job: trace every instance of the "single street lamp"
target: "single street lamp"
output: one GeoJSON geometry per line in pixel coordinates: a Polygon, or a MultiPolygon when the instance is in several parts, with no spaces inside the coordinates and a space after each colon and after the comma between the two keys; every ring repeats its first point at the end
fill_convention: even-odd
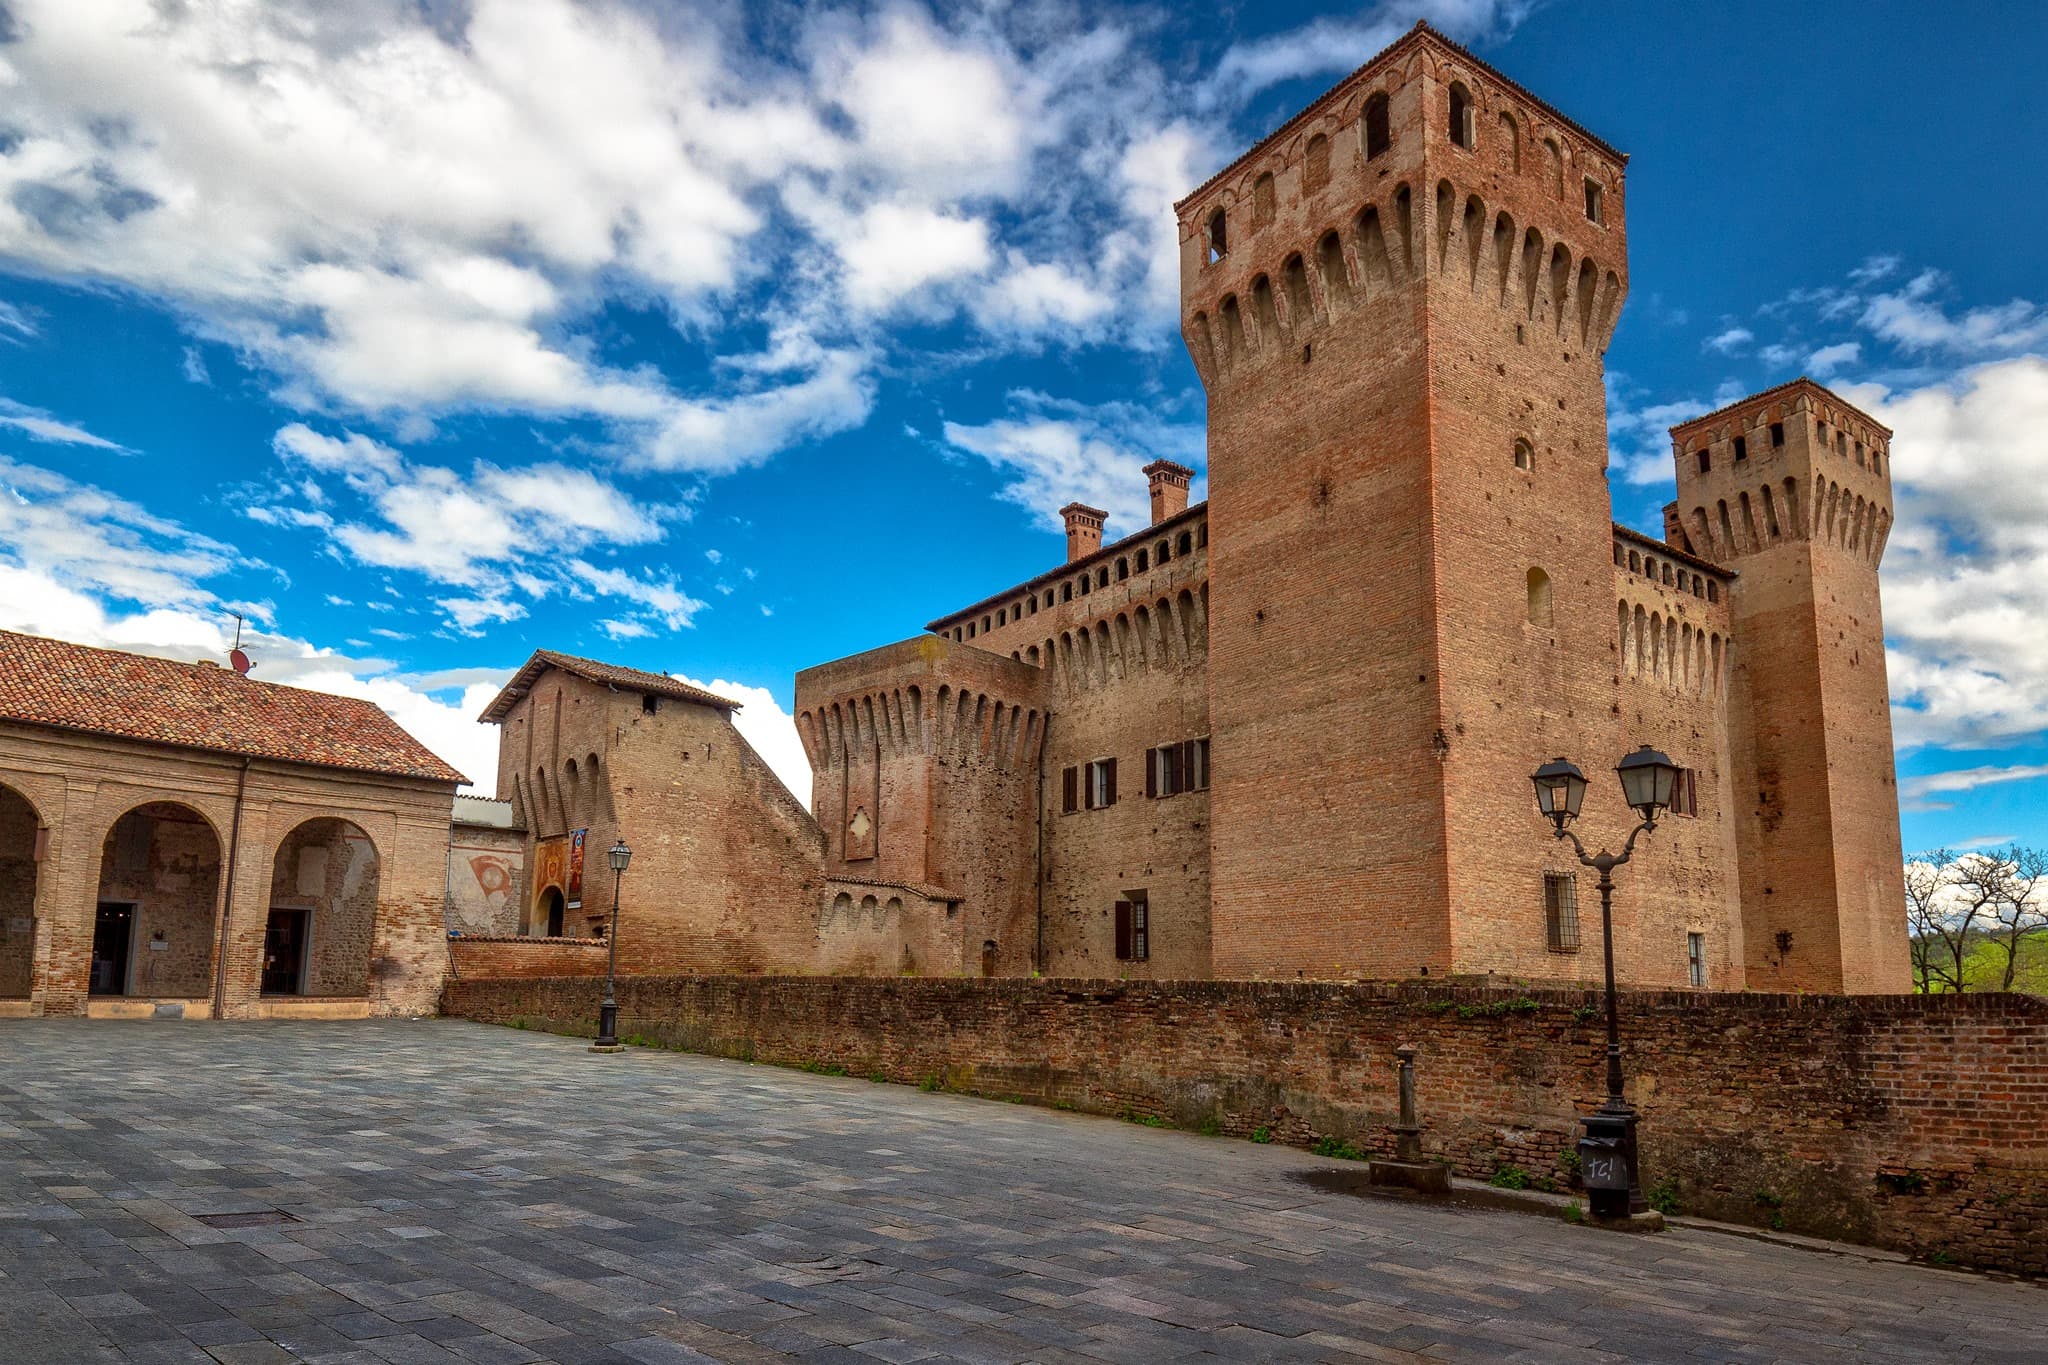
{"type": "Polygon", "coordinates": [[[1554,823],[1556,839],[1570,839],[1581,864],[1599,872],[1605,973],[1607,1097],[1601,1108],[1581,1119],[1586,1133],[1579,1145],[1580,1169],[1593,1216],[1618,1219],[1646,1211],[1637,1162],[1636,1113],[1625,1099],[1616,996],[1611,911],[1612,869],[1629,862],[1638,836],[1653,830],[1660,815],[1671,803],[1678,774],[1678,767],[1663,753],[1645,745],[1622,759],[1616,768],[1626,803],[1642,817],[1617,856],[1603,849],[1591,856],[1569,826],[1579,813],[1588,782],[1576,766],[1561,757],[1543,765],[1532,775],[1540,813],[1554,823]]]}
{"type": "Polygon", "coordinates": [[[613,900],[608,937],[609,956],[604,998],[601,1005],[599,1028],[595,1048],[610,1051],[619,1050],[617,1034],[617,1007],[615,997],[616,953],[620,885],[633,853],[621,837],[608,851],[607,860],[615,875],[613,900]]]}

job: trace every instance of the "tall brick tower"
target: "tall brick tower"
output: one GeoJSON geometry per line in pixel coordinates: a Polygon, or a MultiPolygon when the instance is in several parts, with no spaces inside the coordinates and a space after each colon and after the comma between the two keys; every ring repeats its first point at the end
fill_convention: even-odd
{"type": "Polygon", "coordinates": [[[1730,673],[1733,809],[1739,846],[1748,983],[1754,988],[1897,993],[1911,989],[1907,942],[1900,928],[1903,895],[1897,797],[1877,569],[1891,524],[1890,431],[1811,380],[1800,379],[1672,429],[1679,498],[1665,518],[1680,547],[1735,569],[1728,600],[1735,644],[1730,673]]]}
{"type": "Polygon", "coordinates": [[[1508,961],[1502,904],[1526,905],[1556,857],[1532,808],[1526,774],[1553,751],[1607,762],[1624,750],[1617,659],[1602,355],[1625,292],[1624,156],[1454,44],[1420,25],[1180,204],[1183,334],[1208,391],[1211,552],[1212,905],[1215,974],[1223,977],[1469,970],[1508,961]]]}

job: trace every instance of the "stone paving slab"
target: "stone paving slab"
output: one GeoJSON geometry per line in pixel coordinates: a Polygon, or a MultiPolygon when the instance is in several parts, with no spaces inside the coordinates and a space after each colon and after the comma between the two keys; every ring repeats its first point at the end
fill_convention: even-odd
{"type": "Polygon", "coordinates": [[[205,1023],[0,1020],[0,1361],[373,1365],[661,1365],[697,1361],[940,1362],[1414,1361],[2012,1361],[2048,1359],[2048,1289],[1883,1260],[1833,1255],[1684,1228],[1653,1238],[1602,1232],[1526,1215],[1381,1202],[1313,1190],[1295,1177],[1330,1164],[1292,1151],[893,1086],[646,1050],[594,1057],[580,1041],[453,1021],[205,1023]],[[219,1227],[210,1214],[275,1214],[277,1221],[219,1227]]]}

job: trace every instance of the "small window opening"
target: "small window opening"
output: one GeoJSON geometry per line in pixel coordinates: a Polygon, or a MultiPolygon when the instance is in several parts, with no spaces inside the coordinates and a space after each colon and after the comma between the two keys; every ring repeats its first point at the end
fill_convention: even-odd
{"type": "Polygon", "coordinates": [[[1149,910],[1147,893],[1142,890],[1126,891],[1123,897],[1114,903],[1115,949],[1119,961],[1146,961],[1149,957],[1149,910]]]}
{"type": "Polygon", "coordinates": [[[1783,447],[1785,440],[1785,430],[1782,422],[1774,422],[1769,427],[1771,445],[1774,449],[1783,447]]]}
{"type": "Polygon", "coordinates": [[[1585,214],[1587,219],[1595,223],[1604,225],[1604,188],[1589,176],[1584,182],[1585,204],[1585,214]]]}
{"type": "Polygon", "coordinates": [[[658,714],[660,699],[656,694],[643,694],[642,701],[642,710],[644,714],[658,714]]]}
{"type": "Polygon", "coordinates": [[[1457,146],[1470,150],[1474,144],[1473,117],[1472,101],[1469,93],[1462,83],[1454,83],[1449,90],[1449,139],[1457,146]]]}
{"type": "Polygon", "coordinates": [[[1696,818],[1698,813],[1697,796],[1697,771],[1689,768],[1680,768],[1674,780],[1670,814],[1674,816],[1696,818]]]}
{"type": "Polygon", "coordinates": [[[1514,444],[1513,450],[1515,467],[1520,470],[1533,471],[1533,447],[1526,439],[1518,439],[1514,444]]]}
{"type": "Polygon", "coordinates": [[[1208,260],[1213,263],[1226,255],[1228,250],[1226,213],[1224,209],[1218,208],[1210,216],[1208,226],[1208,260]]]}
{"type": "Polygon", "coordinates": [[[1705,475],[1711,472],[1711,462],[1710,451],[1706,448],[1702,448],[1696,454],[1698,474],[1705,475]]]}
{"type": "Polygon", "coordinates": [[[1113,757],[1089,762],[1084,771],[1084,803],[1087,810],[1106,808],[1116,802],[1116,761],[1113,757]]]}
{"type": "Polygon", "coordinates": [[[1527,614],[1529,622],[1534,625],[1547,626],[1552,622],[1552,585],[1547,573],[1540,568],[1532,567],[1527,574],[1527,614]]]}
{"type": "Polygon", "coordinates": [[[1576,953],[1580,948],[1580,942],[1576,898],[1576,876],[1568,873],[1545,873],[1544,878],[1544,901],[1548,947],[1551,952],[1576,953]]]}
{"type": "Polygon", "coordinates": [[[1704,934],[1697,932],[1689,932],[1687,936],[1688,952],[1688,972],[1690,984],[1697,988],[1704,988],[1707,984],[1707,976],[1704,952],[1704,934]]]}
{"type": "Polygon", "coordinates": [[[1389,149],[1391,144],[1390,110],[1388,95],[1378,92],[1368,100],[1365,111],[1365,153],[1368,160],[1374,159],[1389,149]]]}
{"type": "Polygon", "coordinates": [[[1747,456],[1746,438],[1738,436],[1733,440],[1733,459],[1738,462],[1746,460],[1747,456]]]}

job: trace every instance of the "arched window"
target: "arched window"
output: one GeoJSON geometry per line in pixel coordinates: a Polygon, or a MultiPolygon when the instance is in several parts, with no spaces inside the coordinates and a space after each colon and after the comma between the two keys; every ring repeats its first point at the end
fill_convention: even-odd
{"type": "Polygon", "coordinates": [[[1127,558],[1119,557],[1116,562],[1116,579],[1121,582],[1129,577],[1129,566],[1127,558]]]}
{"type": "Polygon", "coordinates": [[[1183,556],[1190,554],[1192,547],[1191,539],[1188,533],[1184,532],[1178,537],[1177,552],[1183,556]]]}
{"type": "Polygon", "coordinates": [[[1212,262],[1220,260],[1228,251],[1226,212],[1220,207],[1212,212],[1208,221],[1208,259],[1212,262]]]}
{"type": "Polygon", "coordinates": [[[1317,268],[1322,280],[1325,297],[1333,311],[1349,301],[1350,285],[1341,242],[1337,232],[1333,230],[1324,234],[1316,249],[1317,268]]]}
{"type": "Polygon", "coordinates": [[[1531,567],[1527,573],[1527,619],[1532,625],[1547,626],[1552,622],[1552,586],[1548,575],[1540,567],[1531,567]]]}
{"type": "Polygon", "coordinates": [[[1253,199],[1254,226],[1262,226],[1272,221],[1275,210],[1274,180],[1270,172],[1259,176],[1254,184],[1253,199]]]}
{"type": "Polygon", "coordinates": [[[1061,591],[1061,601],[1071,601],[1072,597],[1072,583],[1062,584],[1061,591]]]}
{"type": "Polygon", "coordinates": [[[1449,139],[1457,146],[1470,150],[1475,144],[1473,105],[1469,91],[1462,83],[1454,82],[1449,89],[1449,139]]]}
{"type": "Polygon", "coordinates": [[[1313,193],[1321,189],[1329,181],[1329,143],[1327,137],[1319,133],[1310,139],[1305,148],[1304,163],[1304,188],[1306,192],[1313,193]]]}
{"type": "Polygon", "coordinates": [[[1513,453],[1515,468],[1526,471],[1532,471],[1534,459],[1533,447],[1527,439],[1518,439],[1514,442],[1513,453]]]}
{"type": "Polygon", "coordinates": [[[1364,113],[1365,156],[1370,161],[1390,149],[1391,133],[1389,99],[1385,93],[1376,93],[1367,100],[1364,113]]]}
{"type": "Polygon", "coordinates": [[[1149,552],[1143,548],[1137,552],[1135,565],[1136,571],[1141,573],[1147,571],[1149,564],[1149,552]]]}
{"type": "Polygon", "coordinates": [[[1519,130],[1513,115],[1504,111],[1499,118],[1500,142],[1499,155],[1502,168],[1511,173],[1519,172],[1519,130]]]}

